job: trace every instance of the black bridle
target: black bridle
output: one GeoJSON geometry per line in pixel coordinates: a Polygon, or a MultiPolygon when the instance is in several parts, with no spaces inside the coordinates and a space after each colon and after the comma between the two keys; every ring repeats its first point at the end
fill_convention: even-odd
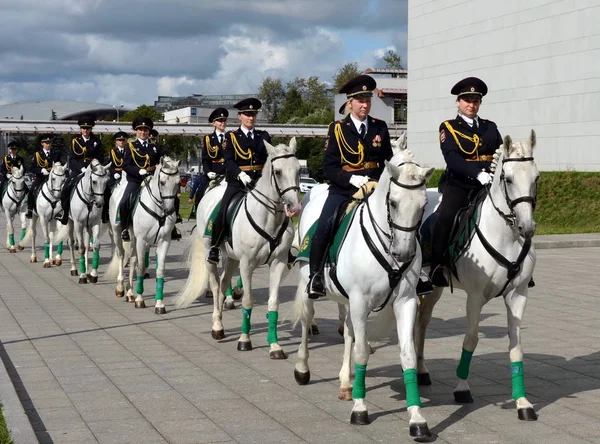
{"type": "MultiPolygon", "coordinates": [[[[90,192],[85,192],[83,185],[83,179],[78,183],[76,187],[76,192],[81,201],[85,204],[88,212],[86,223],[86,227],[87,227],[89,231],[89,220],[94,202],[93,201],[93,196],[104,196],[104,192],[100,193],[96,192],[92,183],[92,176],[94,175],[98,177],[106,177],[107,175],[106,171],[103,168],[103,174],[99,174],[91,170],[91,173],[89,177],[89,186],[90,192]]],[[[101,202],[100,208],[102,207],[103,201],[101,202]]]]}
{"type": "MultiPolygon", "coordinates": [[[[46,180],[45,184],[50,192],[62,192],[62,188],[64,187],[65,182],[64,180],[60,188],[56,189],[52,188],[51,176],[65,177],[66,173],[60,174],[57,173],[53,170],[51,170],[47,180],[46,180]]],[[[51,200],[44,192],[44,188],[42,185],[41,190],[42,196],[50,203],[52,210],[50,220],[54,218],[54,211],[56,206],[60,201],[60,197],[55,200],[51,200]]]]}
{"type": "Polygon", "coordinates": [[[145,184],[145,190],[146,188],[152,200],[158,207],[163,209],[161,216],[146,205],[140,197],[139,202],[140,206],[158,221],[159,225],[154,241],[155,244],[160,230],[165,224],[167,217],[175,213],[175,207],[167,211],[164,209],[163,204],[164,200],[170,199],[174,199],[177,197],[176,193],[172,195],[165,195],[162,193],[162,189],[160,185],[160,174],[163,174],[167,176],[174,176],[180,174],[178,169],[171,173],[167,172],[160,168],[158,171],[157,178],[159,194],[160,199],[156,197],[153,193],[150,185],[151,181],[154,176],[149,176],[144,180],[145,184]]]}
{"type": "Polygon", "coordinates": [[[10,192],[11,188],[9,185],[7,188],[6,195],[8,196],[10,200],[16,204],[18,210],[20,204],[22,203],[25,197],[25,193],[26,187],[24,186],[21,188],[17,189],[15,185],[16,181],[22,178],[23,180],[23,185],[24,183],[24,179],[23,177],[19,178],[14,178],[14,175],[11,179],[12,189],[15,194],[13,197],[10,192]],[[22,193],[22,194],[19,200],[17,193],[22,193]]]}

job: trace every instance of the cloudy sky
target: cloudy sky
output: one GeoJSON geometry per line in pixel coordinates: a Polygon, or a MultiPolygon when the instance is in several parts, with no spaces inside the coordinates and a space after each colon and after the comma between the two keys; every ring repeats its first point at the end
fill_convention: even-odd
{"type": "Polygon", "coordinates": [[[78,100],[130,106],[153,103],[158,95],[254,93],[265,77],[274,76],[285,80],[314,75],[329,83],[334,72],[348,62],[359,62],[359,69],[374,67],[386,49],[395,49],[406,61],[407,0],[43,0],[0,0],[2,19],[0,27],[0,104],[32,100],[78,100]]]}

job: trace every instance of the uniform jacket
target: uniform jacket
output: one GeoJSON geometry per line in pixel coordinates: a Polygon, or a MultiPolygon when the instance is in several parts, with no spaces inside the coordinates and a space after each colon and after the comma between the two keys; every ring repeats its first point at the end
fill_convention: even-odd
{"type": "MultiPolygon", "coordinates": [[[[204,175],[211,172],[221,175],[225,174],[225,166],[222,146],[217,135],[214,131],[212,134],[204,136],[203,140],[202,161],[204,175]]],[[[226,134],[225,136],[223,140],[225,140],[226,134]]]]}
{"type": "Polygon", "coordinates": [[[81,135],[74,138],[71,143],[71,148],[68,155],[69,163],[69,170],[74,174],[79,174],[82,168],[86,168],[93,159],[96,159],[102,163],[104,163],[104,152],[101,141],[99,138],[92,134],[87,142],[84,142],[83,138],[81,135]]]}
{"type": "Polygon", "coordinates": [[[121,154],[121,150],[118,147],[112,148],[109,156],[111,164],[110,169],[110,177],[114,177],[115,172],[121,174],[123,169],[125,154],[130,148],[126,145],[121,154]]]}
{"type": "Polygon", "coordinates": [[[440,145],[448,170],[448,183],[470,187],[478,187],[477,175],[483,171],[488,172],[494,153],[502,143],[502,138],[495,123],[489,120],[478,118],[479,124],[477,128],[470,126],[462,117],[458,116],[454,119],[443,122],[439,128],[440,145]]]}
{"type": "Polygon", "coordinates": [[[153,175],[163,153],[159,145],[149,142],[146,150],[137,138],[135,141],[129,143],[125,150],[125,156],[123,165],[123,169],[127,174],[127,178],[128,182],[141,183],[144,177],[139,174],[140,169],[146,169],[149,175],[153,175]]]}
{"type": "Polygon", "coordinates": [[[0,166],[0,173],[3,177],[11,173],[13,167],[20,168],[22,165],[25,171],[25,162],[23,157],[18,155],[13,158],[9,153],[3,159],[2,163],[0,166]]]}
{"type": "Polygon", "coordinates": [[[36,179],[41,179],[45,177],[42,172],[42,169],[46,169],[49,173],[51,170],[54,162],[60,162],[64,165],[63,157],[60,151],[56,149],[51,149],[49,156],[46,156],[43,149],[33,155],[29,171],[35,174],[36,179]]]}
{"type": "MultiPolygon", "coordinates": [[[[247,138],[241,128],[226,133],[223,149],[223,155],[225,160],[226,178],[229,181],[235,180],[242,171],[241,167],[252,167],[264,165],[268,155],[263,141],[271,142],[271,137],[266,131],[253,129],[254,139],[247,138]]],[[[255,170],[253,171],[244,171],[249,175],[251,179],[256,180],[261,176],[262,170],[255,170]]]]}
{"type": "Polygon", "coordinates": [[[367,176],[372,179],[378,180],[385,165],[385,160],[389,160],[393,156],[388,128],[384,121],[368,116],[368,127],[364,139],[361,140],[359,133],[349,114],[346,118],[334,122],[329,125],[328,133],[323,160],[323,168],[325,176],[330,182],[330,193],[349,195],[353,194],[358,190],[349,182],[351,175],[358,175],[367,176]]]}

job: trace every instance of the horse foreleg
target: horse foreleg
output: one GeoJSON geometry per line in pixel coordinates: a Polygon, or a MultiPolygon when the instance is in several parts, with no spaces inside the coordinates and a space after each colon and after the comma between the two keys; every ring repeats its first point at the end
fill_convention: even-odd
{"type": "Polygon", "coordinates": [[[21,227],[20,240],[18,246],[18,250],[20,251],[24,250],[25,246],[22,241],[25,237],[27,229],[27,221],[26,214],[23,210],[21,212],[19,208],[19,215],[21,222],[21,227]]]}
{"type": "Polygon", "coordinates": [[[77,267],[77,263],[75,253],[75,237],[73,227],[70,227],[68,235],[69,243],[70,258],[71,266],[70,275],[73,276],[77,276],[78,274],[77,267]]]}
{"type": "Polygon", "coordinates": [[[269,288],[268,311],[267,320],[268,318],[268,333],[267,340],[270,346],[270,350],[269,355],[270,359],[288,359],[278,342],[277,326],[278,320],[279,296],[279,286],[287,270],[287,251],[285,261],[284,263],[278,258],[274,259],[270,266],[270,279],[269,288]]]}
{"type": "Polygon", "coordinates": [[[132,275],[135,269],[136,279],[136,289],[135,308],[146,308],[145,302],[143,298],[144,286],[144,268],[143,255],[145,251],[145,242],[143,238],[136,238],[133,235],[132,244],[133,247],[132,252],[132,257],[130,261],[130,282],[133,283],[132,275]]]}
{"type": "Polygon", "coordinates": [[[170,242],[160,237],[156,250],[156,283],[155,306],[155,314],[166,314],[166,309],[163,301],[164,279],[165,262],[170,244],[170,242]]]}
{"type": "MultiPolygon", "coordinates": [[[[220,288],[217,270],[217,266],[214,264],[206,263],[206,271],[208,274],[209,286],[213,296],[213,304],[212,327],[211,334],[214,340],[220,340],[225,337],[223,324],[222,323],[222,314],[225,297],[223,292],[220,288]]],[[[201,242],[205,242],[202,239],[201,242]]]]}
{"type": "Polygon", "coordinates": [[[30,263],[34,263],[37,262],[36,251],[36,239],[37,217],[34,213],[30,221],[31,239],[31,250],[30,263]]]}
{"type": "MultiPolygon", "coordinates": [[[[88,283],[86,271],[87,271],[87,244],[85,240],[86,233],[84,229],[79,224],[76,230],[77,240],[77,244],[79,255],[79,284],[86,284],[88,283]]],[[[71,223],[71,221],[68,222],[71,223]]]]}
{"type": "Polygon", "coordinates": [[[460,361],[456,373],[458,380],[458,384],[454,391],[455,402],[460,403],[472,403],[473,401],[468,382],[468,378],[472,356],[478,343],[478,331],[481,311],[485,302],[482,297],[478,297],[468,294],[467,299],[467,331],[465,335],[460,361]]]}
{"type": "MultiPolygon", "coordinates": [[[[100,224],[98,223],[92,227],[92,240],[93,238],[92,247],[92,267],[91,271],[88,275],[88,278],[91,283],[97,283],[98,279],[99,256],[100,244],[100,224]]],[[[86,269],[88,269],[87,266],[87,260],[86,262],[86,269]]],[[[85,258],[87,259],[87,254],[85,258]]]]}
{"type": "Polygon", "coordinates": [[[220,282],[220,289],[226,289],[224,294],[225,298],[223,307],[228,310],[232,310],[235,309],[235,305],[234,301],[233,292],[231,284],[231,280],[233,273],[239,266],[239,261],[229,258],[224,259],[224,267],[220,282]]]}
{"type": "Polygon", "coordinates": [[[242,298],[243,294],[243,282],[241,276],[239,276],[237,280],[235,285],[232,290],[232,295],[234,300],[239,300],[242,298]]]}
{"type": "Polygon", "coordinates": [[[419,298],[419,306],[417,312],[416,322],[414,330],[414,340],[416,348],[417,360],[417,367],[418,371],[417,378],[419,385],[431,385],[430,373],[425,364],[424,353],[426,333],[428,325],[431,319],[434,307],[439,300],[443,292],[443,287],[435,287],[431,294],[419,298]]]}
{"type": "Polygon", "coordinates": [[[43,268],[51,268],[50,253],[50,241],[49,232],[50,228],[49,226],[50,222],[44,219],[40,219],[44,240],[44,259],[43,268]]]}
{"type": "Polygon", "coordinates": [[[406,282],[401,284],[404,289],[404,294],[400,294],[394,302],[393,308],[396,319],[400,350],[400,359],[403,370],[403,374],[406,396],[406,405],[409,416],[409,432],[410,436],[417,439],[428,438],[431,436],[426,420],[422,414],[421,407],[422,406],[419,391],[417,375],[417,357],[414,342],[414,328],[418,302],[414,294],[410,292],[409,287],[406,282]]]}
{"type": "Polygon", "coordinates": [[[350,304],[349,315],[346,319],[345,338],[345,346],[346,344],[346,334],[350,334],[350,330],[353,330],[355,342],[354,347],[354,362],[355,374],[352,392],[353,405],[350,422],[353,424],[362,425],[370,423],[367,406],[365,401],[366,393],[366,386],[365,382],[366,372],[370,351],[366,331],[366,323],[369,312],[361,299],[363,294],[354,295],[354,299],[359,302],[352,304],[353,294],[350,294],[350,304]]]}
{"type": "Polygon", "coordinates": [[[338,328],[338,332],[343,338],[344,336],[344,326],[347,314],[347,308],[345,304],[337,303],[338,309],[338,318],[340,322],[338,328]]]}
{"type": "Polygon", "coordinates": [[[520,332],[522,319],[526,305],[527,299],[526,294],[518,294],[516,291],[504,298],[507,309],[508,325],[508,330],[510,343],[509,348],[509,352],[511,364],[512,388],[513,399],[515,400],[519,419],[528,421],[537,420],[537,415],[531,403],[527,400],[524,382],[523,359],[523,351],[520,332]]]}
{"type": "Polygon", "coordinates": [[[294,308],[295,316],[300,319],[302,327],[302,336],[298,351],[298,358],[295,365],[294,374],[296,382],[300,385],[306,385],[310,380],[310,372],[308,364],[309,355],[308,342],[309,327],[314,316],[314,301],[308,298],[306,291],[307,282],[301,277],[298,286],[295,299],[294,308]]]}
{"type": "Polygon", "coordinates": [[[241,334],[238,341],[237,350],[240,351],[249,351],[253,349],[250,337],[251,323],[251,317],[253,306],[253,300],[251,291],[252,285],[252,270],[246,258],[241,262],[240,273],[245,286],[245,290],[242,299],[242,321],[241,334]]]}
{"type": "Polygon", "coordinates": [[[15,253],[16,251],[14,236],[14,231],[13,222],[14,216],[11,212],[11,208],[4,208],[7,224],[7,241],[6,246],[10,253],[15,253]]]}

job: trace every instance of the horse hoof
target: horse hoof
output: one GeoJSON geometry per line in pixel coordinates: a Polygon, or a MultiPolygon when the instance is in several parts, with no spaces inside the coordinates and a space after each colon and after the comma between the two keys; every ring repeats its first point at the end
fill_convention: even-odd
{"type": "Polygon", "coordinates": [[[144,275],[144,279],[149,279],[150,277],[150,275],[147,271],[144,275]]]}
{"type": "Polygon", "coordinates": [[[94,283],[94,284],[98,282],[98,276],[94,276],[88,275],[88,279],[90,283],[94,283]]]}
{"type": "Polygon", "coordinates": [[[270,359],[277,360],[283,360],[287,359],[287,356],[283,350],[273,350],[275,351],[270,351],[269,355],[270,359]]]}
{"type": "Polygon", "coordinates": [[[78,276],[78,274],[77,270],[71,270],[70,272],[71,276],[78,276]]]}
{"type": "Polygon", "coordinates": [[[20,251],[24,250],[25,247],[20,245],[16,248],[20,251]]]}
{"type": "Polygon", "coordinates": [[[232,295],[234,300],[240,300],[243,296],[243,289],[239,288],[240,287],[235,287],[233,290],[233,295],[232,295]]]}
{"type": "Polygon", "coordinates": [[[54,259],[50,259],[49,261],[50,265],[55,265],[55,261],[54,259]]]}
{"type": "Polygon", "coordinates": [[[128,303],[134,303],[135,301],[135,297],[132,295],[128,295],[126,299],[128,303]]]}
{"type": "Polygon", "coordinates": [[[310,371],[305,372],[307,373],[302,373],[295,369],[294,372],[294,377],[296,381],[299,385],[306,385],[309,383],[310,379],[310,371]]]}
{"type": "Polygon", "coordinates": [[[88,282],[87,278],[85,277],[80,277],[78,283],[81,284],[87,284],[88,282]]]}
{"type": "Polygon", "coordinates": [[[12,253],[16,253],[16,249],[12,248],[8,250],[10,251],[8,252],[12,253]]]}
{"type": "Polygon", "coordinates": [[[345,325],[341,324],[340,325],[338,328],[338,332],[343,338],[344,334],[344,326],[345,325]]]}
{"type": "Polygon", "coordinates": [[[351,418],[350,420],[351,424],[356,425],[366,425],[370,424],[370,422],[367,411],[363,411],[357,412],[353,411],[351,414],[351,418]]]}
{"type": "Polygon", "coordinates": [[[145,301],[143,300],[139,301],[134,301],[135,303],[135,308],[146,308],[145,301]]]}
{"type": "Polygon", "coordinates": [[[229,302],[225,302],[224,307],[224,308],[228,310],[231,310],[235,309],[235,305],[233,301],[229,302]]]}
{"type": "Polygon", "coordinates": [[[37,262],[37,258],[33,257],[30,258],[30,263],[35,263],[37,262]]]}
{"type": "Polygon", "coordinates": [[[62,259],[58,259],[56,260],[55,261],[55,265],[57,266],[61,266],[62,264],[62,259]]]}
{"type": "Polygon", "coordinates": [[[210,290],[206,290],[205,294],[205,298],[213,298],[213,292],[210,290]]]}
{"type": "Polygon", "coordinates": [[[532,407],[528,407],[530,408],[522,408],[518,409],[518,419],[524,421],[535,421],[539,418],[535,411],[532,407]]]}
{"type": "Polygon", "coordinates": [[[311,325],[309,329],[309,333],[312,335],[319,335],[320,333],[320,332],[317,325],[311,325]]]}
{"type": "Polygon", "coordinates": [[[353,399],[352,396],[352,387],[341,387],[339,390],[338,395],[338,399],[344,401],[350,401],[353,399]]]}
{"type": "Polygon", "coordinates": [[[472,398],[470,390],[466,390],[468,391],[455,391],[454,394],[455,402],[458,403],[462,404],[469,403],[473,403],[473,398],[472,398]]]}
{"type": "Polygon", "coordinates": [[[124,290],[121,290],[115,289],[115,295],[120,298],[122,298],[123,297],[125,293],[124,290]]]}
{"type": "Polygon", "coordinates": [[[251,341],[238,341],[237,348],[238,351],[250,351],[253,349],[251,341]]]}
{"type": "Polygon", "coordinates": [[[155,307],[155,314],[159,315],[166,314],[166,309],[163,305],[163,307],[155,307]]]}
{"type": "Polygon", "coordinates": [[[419,374],[417,375],[417,379],[418,385],[423,386],[428,386],[432,385],[432,384],[429,373],[422,373],[424,374],[419,374]]]}
{"type": "Polygon", "coordinates": [[[44,262],[43,267],[44,268],[51,268],[51,263],[49,262],[44,262]]]}
{"type": "Polygon", "coordinates": [[[410,436],[414,438],[418,442],[422,440],[430,438],[432,435],[427,424],[425,423],[410,424],[409,428],[409,432],[410,436]]]}
{"type": "Polygon", "coordinates": [[[225,338],[224,330],[212,330],[211,333],[213,339],[217,340],[221,340],[225,338]]]}

